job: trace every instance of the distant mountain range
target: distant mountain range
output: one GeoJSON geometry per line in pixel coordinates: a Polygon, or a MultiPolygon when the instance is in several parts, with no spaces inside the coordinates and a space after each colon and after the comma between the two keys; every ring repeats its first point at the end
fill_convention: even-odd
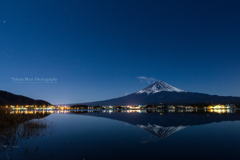
{"type": "Polygon", "coordinates": [[[5,91],[0,91],[0,106],[11,105],[52,105],[48,102],[43,100],[36,100],[20,95],[13,94],[9,92],[5,91]]]}
{"type": "Polygon", "coordinates": [[[170,85],[165,82],[161,81],[156,81],[156,82],[145,88],[141,90],[126,96],[121,97],[102,101],[90,102],[84,103],[80,103],[78,104],[94,106],[101,105],[99,106],[112,105],[165,105],[181,105],[202,104],[240,104],[240,97],[222,96],[212,95],[200,93],[188,92],[177,88],[170,85]]]}
{"type": "MultiPolygon", "coordinates": [[[[190,92],[185,91],[172,86],[162,81],[156,81],[156,82],[145,88],[129,95],[117,98],[101,101],[81,103],[74,104],[70,104],[70,106],[74,105],[103,106],[115,106],[120,105],[118,106],[135,105],[181,105],[204,104],[240,104],[240,97],[224,96],[211,95],[207,94],[190,92]]],[[[48,102],[43,100],[35,100],[24,96],[18,95],[13,94],[5,91],[0,91],[0,105],[52,105],[48,102]]]]}

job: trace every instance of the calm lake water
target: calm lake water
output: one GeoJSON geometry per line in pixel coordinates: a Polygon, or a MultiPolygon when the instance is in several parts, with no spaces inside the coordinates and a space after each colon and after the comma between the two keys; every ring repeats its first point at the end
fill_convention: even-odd
{"type": "Polygon", "coordinates": [[[60,111],[44,112],[29,111],[25,113],[18,111],[1,115],[2,119],[0,131],[0,160],[24,160],[29,159],[33,160],[40,159],[45,160],[49,159],[60,160],[68,159],[75,160],[113,160],[128,160],[139,159],[143,160],[156,159],[240,159],[240,110],[221,110],[217,112],[200,110],[196,111],[176,110],[148,110],[136,111],[131,111],[116,112],[110,111],[60,111]],[[12,123],[6,124],[8,119],[12,123]],[[16,126],[16,118],[19,122],[16,126]]]}

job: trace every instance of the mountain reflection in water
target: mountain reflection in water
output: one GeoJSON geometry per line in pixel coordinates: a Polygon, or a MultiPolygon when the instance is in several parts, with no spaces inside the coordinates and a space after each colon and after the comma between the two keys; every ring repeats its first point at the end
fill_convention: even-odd
{"type": "MultiPolygon", "coordinates": [[[[85,115],[107,118],[122,121],[134,125],[151,133],[160,138],[166,138],[174,133],[186,128],[190,126],[200,125],[214,123],[214,122],[231,121],[240,120],[240,110],[229,109],[227,113],[220,114],[222,110],[221,108],[220,111],[214,110],[217,112],[210,112],[213,110],[200,110],[191,110],[191,112],[188,110],[175,110],[172,112],[174,110],[133,110],[122,112],[123,111],[117,112],[103,112],[103,114],[95,114],[100,112],[94,111],[96,112],[91,111],[85,115]],[[135,112],[142,113],[142,114],[138,114],[135,112]],[[145,113],[153,113],[151,114],[144,114],[145,113]],[[130,113],[132,114],[125,114],[130,113]]],[[[79,112],[75,111],[72,113],[85,113],[83,112],[79,112]]]]}
{"type": "Polygon", "coordinates": [[[149,125],[136,125],[139,127],[145,130],[146,130],[160,138],[165,138],[176,132],[188,127],[189,126],[181,126],[173,127],[175,126],[167,127],[162,127],[162,126],[147,124],[149,125]]]}
{"type": "Polygon", "coordinates": [[[232,109],[225,112],[220,111],[216,112],[209,110],[165,110],[162,109],[158,110],[17,110],[0,112],[0,159],[18,159],[22,160],[29,159],[58,159],[62,160],[67,159],[120,159],[159,159],[159,154],[161,150],[161,159],[194,159],[208,159],[229,157],[229,159],[233,159],[237,157],[235,150],[240,147],[236,141],[240,140],[238,128],[240,117],[240,111],[232,109]],[[223,150],[227,153],[232,150],[231,155],[225,154],[217,155],[218,152],[225,153],[223,150]],[[211,154],[208,153],[211,148],[211,154]]]}
{"type": "MultiPolygon", "coordinates": [[[[239,116],[240,110],[232,109],[214,109],[216,110],[211,109],[205,110],[207,109],[184,109],[186,110],[180,109],[177,110],[173,109],[158,109],[156,110],[15,110],[10,112],[11,115],[22,115],[20,116],[14,116],[24,121],[31,119],[38,118],[43,118],[53,113],[58,114],[68,114],[66,113],[82,114],[90,116],[101,117],[122,121],[136,126],[151,133],[159,138],[166,138],[174,133],[186,128],[190,126],[206,124],[215,122],[228,121],[240,120],[239,116]],[[36,115],[34,116],[27,116],[25,115],[36,115]],[[101,114],[95,114],[97,113],[103,113],[101,114]],[[130,115],[125,113],[131,113],[130,115]],[[141,112],[142,114],[136,114],[141,112]],[[148,114],[153,112],[154,114],[148,114]],[[228,114],[230,113],[236,113],[234,114],[228,114]],[[149,113],[145,115],[144,113],[149,113]]],[[[30,122],[23,124],[19,125],[19,127],[25,127],[24,130],[22,131],[33,131],[40,128],[35,128],[34,129],[34,124],[30,125],[26,125],[30,122]],[[28,129],[26,127],[27,126],[33,127],[28,129]]],[[[39,123],[39,119],[38,122],[32,121],[29,123],[39,123]]],[[[44,123],[44,121],[40,121],[40,123],[44,123]]],[[[42,129],[44,129],[44,125],[42,125],[42,129]]],[[[32,135],[29,132],[28,135],[32,135]]],[[[39,129],[39,133],[41,132],[39,129]]]]}

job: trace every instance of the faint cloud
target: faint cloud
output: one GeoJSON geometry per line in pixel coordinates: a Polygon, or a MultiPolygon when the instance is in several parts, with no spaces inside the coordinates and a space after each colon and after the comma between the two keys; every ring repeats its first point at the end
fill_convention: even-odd
{"type": "Polygon", "coordinates": [[[140,77],[136,77],[141,81],[139,82],[145,82],[149,84],[153,83],[154,82],[158,80],[155,78],[142,76],[138,76],[140,77]]]}
{"type": "Polygon", "coordinates": [[[127,93],[126,91],[125,95],[129,95],[128,91],[127,93]]]}

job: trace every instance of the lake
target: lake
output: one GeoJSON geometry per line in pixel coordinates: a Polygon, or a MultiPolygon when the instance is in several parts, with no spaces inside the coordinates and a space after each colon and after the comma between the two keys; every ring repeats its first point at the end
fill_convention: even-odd
{"type": "Polygon", "coordinates": [[[116,111],[110,110],[96,111],[92,110],[50,111],[17,111],[5,112],[1,114],[0,137],[0,160],[24,160],[28,159],[33,160],[40,159],[45,160],[49,159],[60,160],[68,159],[75,160],[97,160],[101,159],[106,160],[130,160],[134,159],[138,160],[161,159],[239,159],[240,139],[240,110],[229,109],[227,110],[224,109],[220,110],[139,110],[122,110],[116,111]]]}

